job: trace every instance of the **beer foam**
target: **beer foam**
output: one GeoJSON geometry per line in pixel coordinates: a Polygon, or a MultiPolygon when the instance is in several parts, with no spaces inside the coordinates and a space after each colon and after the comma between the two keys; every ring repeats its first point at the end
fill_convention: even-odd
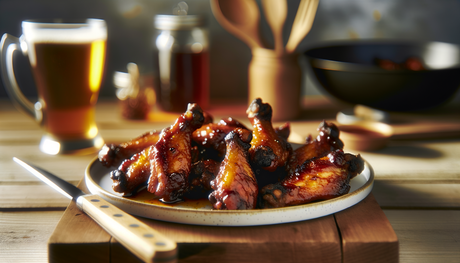
{"type": "Polygon", "coordinates": [[[100,40],[106,41],[107,37],[107,32],[105,24],[102,20],[88,20],[88,24],[38,24],[31,22],[23,22],[22,26],[23,32],[22,40],[25,40],[25,43],[21,43],[21,47],[25,53],[28,53],[29,59],[32,66],[36,66],[36,60],[34,44],[37,43],[46,43],[69,44],[76,44],[89,43],[100,40]]]}
{"type": "Polygon", "coordinates": [[[71,28],[66,29],[62,28],[32,28],[25,26],[23,28],[23,33],[27,42],[31,44],[35,43],[85,43],[92,42],[98,40],[106,40],[107,36],[106,28],[97,27],[93,28],[89,27],[71,28]]]}

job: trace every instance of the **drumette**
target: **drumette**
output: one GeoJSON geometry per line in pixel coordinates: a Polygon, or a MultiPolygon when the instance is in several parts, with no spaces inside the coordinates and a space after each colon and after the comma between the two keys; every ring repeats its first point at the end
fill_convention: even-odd
{"type": "Polygon", "coordinates": [[[151,164],[151,174],[148,181],[148,191],[161,198],[166,202],[174,202],[179,200],[187,188],[188,182],[188,178],[191,168],[191,141],[192,133],[197,129],[201,127],[204,121],[203,110],[196,104],[189,104],[186,112],[179,117],[171,127],[163,129],[161,133],[158,141],[153,147],[150,160],[151,164]]]}
{"type": "Polygon", "coordinates": [[[258,191],[257,182],[254,174],[248,161],[248,156],[247,152],[250,147],[250,143],[252,136],[250,131],[237,128],[225,137],[226,147],[226,155],[220,167],[219,172],[215,179],[211,181],[211,186],[214,191],[209,195],[209,199],[215,209],[222,210],[240,210],[253,209],[256,207],[258,191]]]}
{"type": "Polygon", "coordinates": [[[249,156],[251,163],[255,166],[271,172],[275,171],[278,167],[284,167],[287,163],[292,152],[291,146],[285,138],[286,134],[280,133],[285,136],[280,136],[275,130],[272,125],[271,119],[272,117],[272,109],[270,105],[266,103],[262,103],[262,101],[259,97],[252,102],[247,111],[248,117],[253,127],[253,138],[251,142],[251,147],[249,150],[249,156]]]}

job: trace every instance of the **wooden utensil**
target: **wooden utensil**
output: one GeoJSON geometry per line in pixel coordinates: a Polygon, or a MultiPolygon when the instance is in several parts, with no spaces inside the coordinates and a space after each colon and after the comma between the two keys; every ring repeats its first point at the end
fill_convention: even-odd
{"type": "Polygon", "coordinates": [[[230,1],[226,0],[211,0],[211,8],[215,17],[224,28],[242,40],[251,48],[257,47],[262,48],[266,47],[260,34],[260,12],[256,3],[254,0],[234,0],[230,1]]]}
{"type": "Polygon", "coordinates": [[[294,52],[300,43],[310,31],[314,20],[319,2],[319,0],[301,0],[293,23],[289,39],[286,45],[286,51],[290,53],[294,52]]]}
{"type": "Polygon", "coordinates": [[[279,54],[283,53],[284,51],[283,30],[287,15],[288,10],[287,9],[287,2],[284,0],[262,0],[262,5],[267,21],[273,32],[274,40],[275,51],[279,54]]]}

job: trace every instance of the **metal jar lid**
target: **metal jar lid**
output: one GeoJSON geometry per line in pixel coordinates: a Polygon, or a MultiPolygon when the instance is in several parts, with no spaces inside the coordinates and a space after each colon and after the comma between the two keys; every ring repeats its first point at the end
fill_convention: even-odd
{"type": "Polygon", "coordinates": [[[203,26],[205,24],[205,20],[203,16],[195,15],[156,15],[154,21],[155,28],[162,30],[178,30],[191,29],[197,27],[203,26]]]}

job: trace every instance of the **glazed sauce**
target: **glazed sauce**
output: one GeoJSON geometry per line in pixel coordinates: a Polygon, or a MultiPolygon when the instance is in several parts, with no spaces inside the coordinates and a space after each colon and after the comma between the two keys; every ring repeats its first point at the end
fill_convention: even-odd
{"type": "Polygon", "coordinates": [[[207,198],[198,198],[194,199],[183,197],[183,199],[179,201],[175,202],[164,202],[162,201],[152,193],[148,192],[145,188],[130,196],[124,196],[124,198],[139,202],[143,202],[143,203],[166,207],[188,208],[189,209],[204,209],[209,210],[213,208],[210,202],[207,198]]]}

